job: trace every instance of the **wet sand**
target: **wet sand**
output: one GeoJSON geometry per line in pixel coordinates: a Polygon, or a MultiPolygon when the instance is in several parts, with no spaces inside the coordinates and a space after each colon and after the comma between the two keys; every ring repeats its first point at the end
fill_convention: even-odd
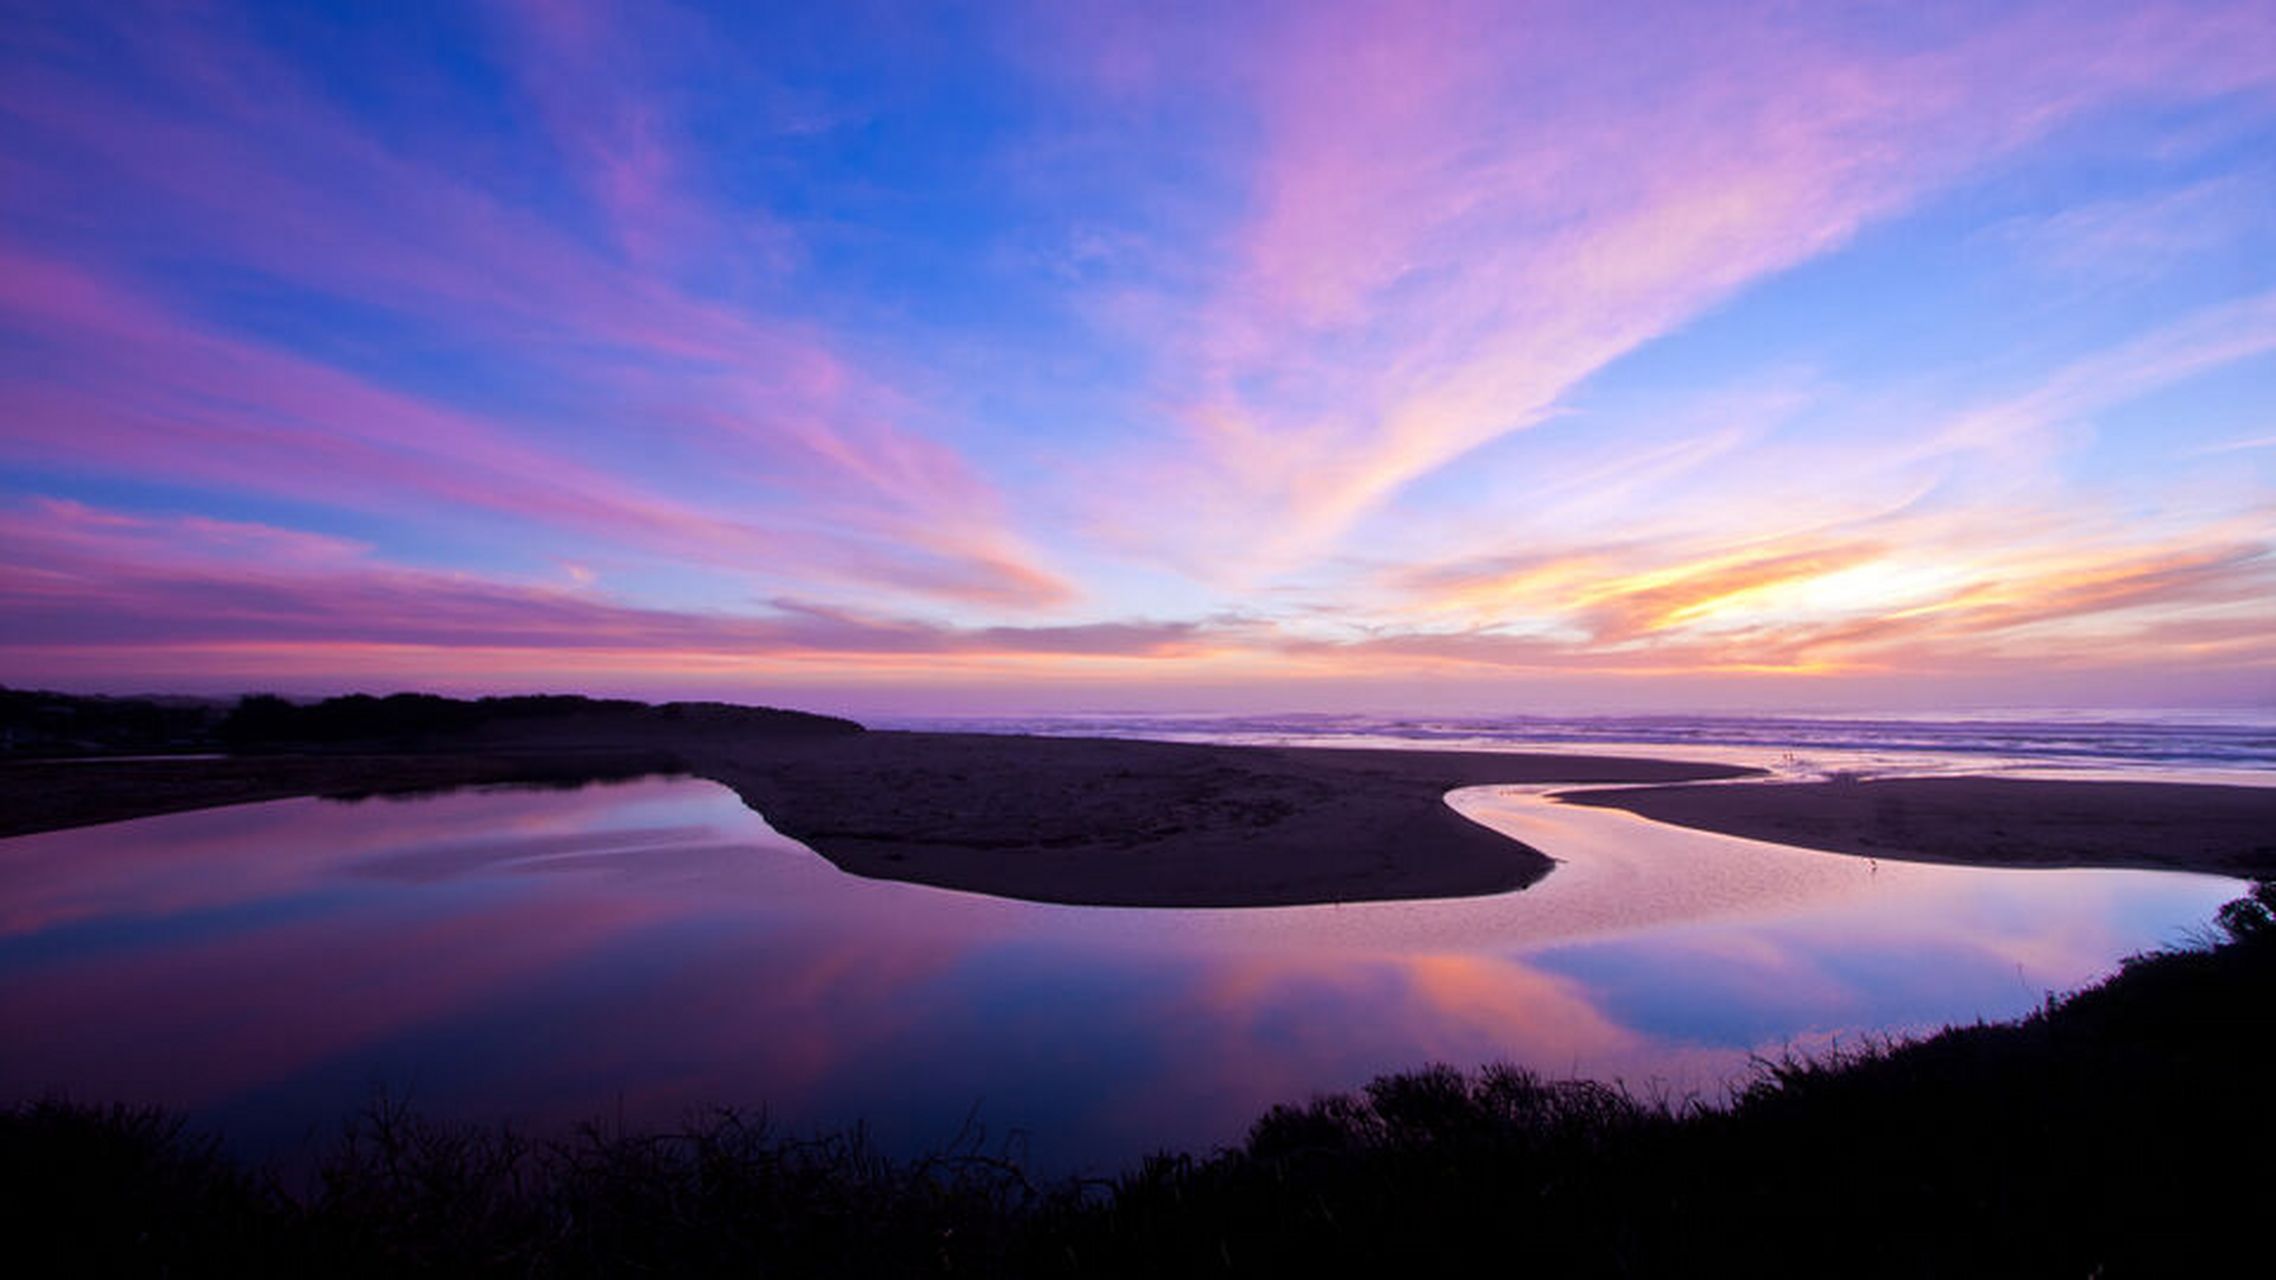
{"type": "MultiPolygon", "coordinates": [[[[1458,815],[1443,800],[1456,787],[1497,784],[1662,784],[1739,776],[1750,771],[1708,764],[1569,755],[1206,745],[1117,740],[869,731],[819,737],[590,721],[406,751],[0,765],[0,836],[296,795],[354,796],[497,783],[562,784],[647,773],[689,773],[728,785],[777,829],[854,874],[1041,901],[1093,905],[1228,907],[1469,896],[1521,889],[1549,872],[1550,857],[1458,815]]],[[[1849,854],[2005,866],[2095,866],[2203,870],[2243,876],[2276,874],[2276,789],[2141,783],[1945,778],[1704,787],[1624,786],[1569,797],[1689,827],[1849,854]]]]}
{"type": "Polygon", "coordinates": [[[2245,877],[2276,876],[2276,788],[2152,782],[2042,780],[1988,777],[1940,777],[1679,788],[1658,787],[1580,792],[1560,797],[1569,803],[1620,808],[1662,822],[1766,841],[1876,858],[2024,867],[2097,867],[2203,871],[2245,877]]]}
{"type": "Polygon", "coordinates": [[[792,739],[718,732],[617,734],[550,727],[540,733],[486,736],[478,751],[0,765],[0,834],[16,834],[216,805],[307,795],[358,795],[499,782],[557,782],[638,772],[686,772],[727,784],[776,828],[854,874],[1044,901],[1093,905],[1248,906],[1480,895],[1524,887],[1550,870],[1550,858],[1455,814],[1443,801],[1451,788],[1492,783],[1659,783],[1742,773],[1723,766],[1581,756],[1245,747],[991,735],[870,732],[792,739]]]}
{"type": "Polygon", "coordinates": [[[1554,863],[1542,854],[1458,815],[1443,800],[1454,787],[1499,783],[1676,781],[1744,774],[1723,766],[1606,757],[1205,745],[1118,740],[871,731],[780,752],[715,743],[688,755],[694,772],[732,787],[775,827],[851,873],[1043,901],[1092,905],[1249,906],[1479,895],[1521,888],[1545,875],[1554,863]]]}

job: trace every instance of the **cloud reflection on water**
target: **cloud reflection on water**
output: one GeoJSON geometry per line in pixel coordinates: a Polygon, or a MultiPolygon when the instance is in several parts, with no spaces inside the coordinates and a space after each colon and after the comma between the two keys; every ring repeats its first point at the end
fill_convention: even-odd
{"type": "Polygon", "coordinates": [[[1555,806],[1518,792],[1465,794],[1464,809],[1567,860],[1543,885],[1519,894],[1457,901],[1185,912],[1080,908],[1009,901],[842,875],[707,782],[653,780],[566,792],[490,791],[351,805],[294,799],[1,842],[0,1030],[15,1048],[0,1065],[0,1095],[47,1091],[183,1105],[255,1146],[290,1147],[387,1087],[441,1116],[509,1118],[541,1128],[593,1117],[664,1124],[703,1104],[761,1107],[794,1132],[864,1120],[889,1148],[943,1143],[973,1114],[996,1135],[1022,1129],[1039,1164],[1112,1168],[1150,1149],[1225,1143],[1265,1107],[1435,1059],[1469,1066],[1490,1059],[1711,1093],[1760,1049],[2018,1012],[2209,916],[2230,882],[2141,872],[1996,872],[1858,861],[1659,827],[1618,812],[1555,806]]]}

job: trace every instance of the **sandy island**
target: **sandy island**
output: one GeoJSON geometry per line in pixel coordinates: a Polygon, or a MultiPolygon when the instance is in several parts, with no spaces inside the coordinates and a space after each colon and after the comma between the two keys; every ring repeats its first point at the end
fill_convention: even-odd
{"type": "Polygon", "coordinates": [[[728,785],[777,829],[851,873],[1055,903],[1173,907],[1230,907],[1480,895],[1524,888],[1555,865],[1542,853],[1461,817],[1443,802],[1450,789],[1489,784],[1641,784],[1572,795],[1574,803],[1622,807],[1660,821],[1842,853],[2029,866],[2132,866],[2276,875],[2276,789],[1976,779],[1690,787],[1653,785],[1741,776],[1752,771],[1710,764],[1571,755],[1178,744],[1142,741],[877,731],[756,732],[732,715],[666,717],[647,711],[484,728],[426,742],[308,753],[0,764],[0,836],[204,807],[308,795],[344,797],[498,783],[558,784],[659,773],[688,773],[728,785]]]}

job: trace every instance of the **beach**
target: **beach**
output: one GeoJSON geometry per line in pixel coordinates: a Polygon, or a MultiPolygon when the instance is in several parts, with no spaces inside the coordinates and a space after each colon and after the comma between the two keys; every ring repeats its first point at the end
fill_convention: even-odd
{"type": "Polygon", "coordinates": [[[867,732],[821,737],[674,729],[645,721],[615,730],[591,723],[482,734],[470,749],[158,760],[15,763],[0,768],[0,833],[19,834],[196,808],[306,795],[363,796],[471,785],[554,784],[643,773],[688,773],[728,785],[776,828],[850,873],[1047,902],[1116,906],[1227,907],[1466,896],[1516,890],[1546,875],[1552,859],[1455,814],[1442,799],[1453,788],[1489,784],[1658,783],[1741,775],[1734,767],[1590,756],[1244,747],[974,734],[867,732]]]}
{"type": "Polygon", "coordinates": [[[308,795],[351,797],[495,784],[557,785],[654,773],[687,773],[727,785],[774,827],[852,874],[1046,902],[1107,906],[1234,907],[1468,896],[1518,890],[1549,873],[1553,858],[1459,816],[1444,800],[1452,789],[1490,785],[1600,786],[1566,796],[1571,803],[1622,808],[1658,821],[1844,854],[2010,866],[2099,866],[2199,870],[2246,876],[2276,873],[2276,789],[2135,782],[2044,781],[1988,777],[1690,786],[1668,784],[1746,777],[1741,766],[1598,755],[1171,743],[1139,740],[903,731],[769,732],[717,721],[681,722],[646,714],[498,725],[401,748],[165,759],[14,762],[0,768],[0,834],[19,834],[196,808],[308,795]]]}
{"type": "Polygon", "coordinates": [[[1567,803],[1620,808],[1657,821],[1737,836],[1864,857],[2018,867],[2098,867],[2200,871],[2248,878],[2276,875],[2276,788],[2117,780],[2054,780],[2000,777],[1935,777],[1698,787],[1619,788],[1563,795],[1567,803]]]}
{"type": "Polygon", "coordinates": [[[1552,859],[1458,815],[1443,802],[1448,790],[1472,785],[1668,781],[1737,776],[1745,771],[1722,766],[1594,756],[1254,747],[995,735],[873,732],[782,752],[714,747],[689,754],[692,771],[731,786],[775,827],[852,873],[1049,902],[1114,906],[1223,907],[1468,896],[1522,888],[1550,871],[1552,859]]]}

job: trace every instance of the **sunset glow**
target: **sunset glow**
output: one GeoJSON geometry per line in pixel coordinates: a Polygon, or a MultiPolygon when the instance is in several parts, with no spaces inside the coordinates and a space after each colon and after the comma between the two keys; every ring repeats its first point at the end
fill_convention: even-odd
{"type": "Polygon", "coordinates": [[[2243,706],[2276,702],[2276,7],[2262,1],[1931,6],[1465,4],[754,6],[751,13],[569,0],[425,6],[16,5],[0,26],[0,683],[103,691],[572,690],[848,709],[2243,706]]]}

